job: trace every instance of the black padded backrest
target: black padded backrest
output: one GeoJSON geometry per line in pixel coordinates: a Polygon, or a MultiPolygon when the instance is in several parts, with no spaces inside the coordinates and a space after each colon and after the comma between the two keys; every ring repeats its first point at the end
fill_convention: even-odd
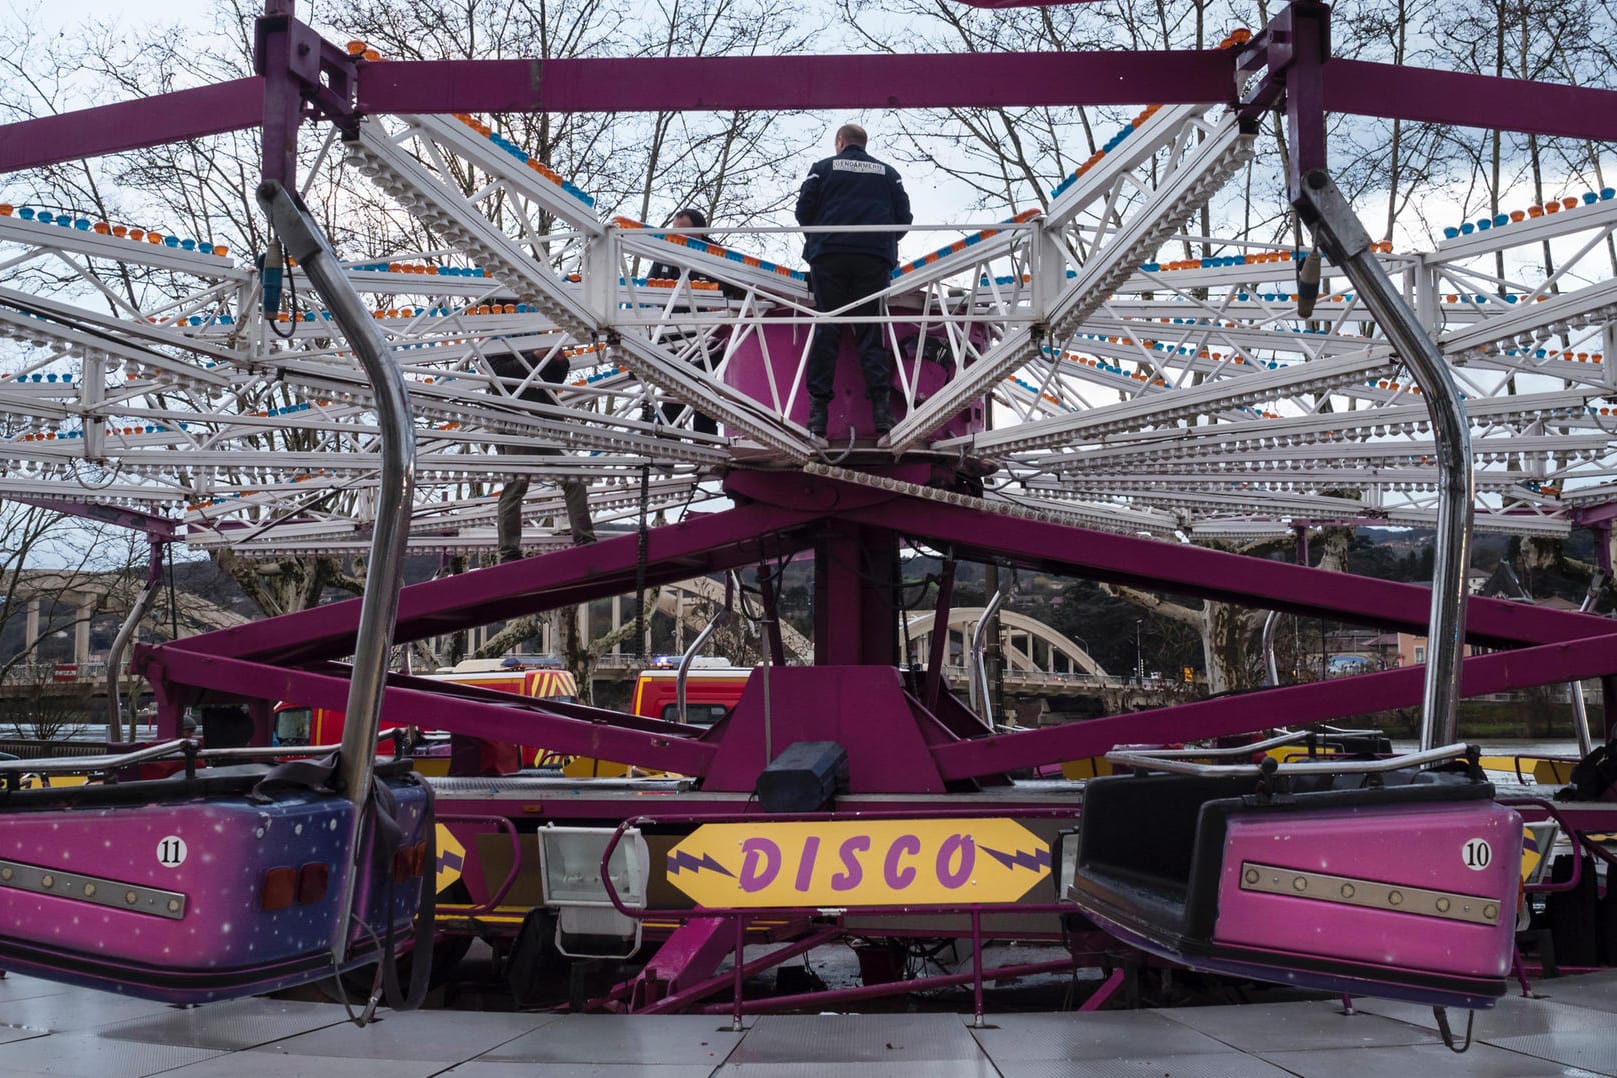
{"type": "Polygon", "coordinates": [[[1208,801],[1237,797],[1251,792],[1256,785],[1253,777],[1207,779],[1183,776],[1156,775],[1141,777],[1115,777],[1092,780],[1085,789],[1079,841],[1079,869],[1094,868],[1163,879],[1184,886],[1189,880],[1201,806],[1208,801]]]}
{"type": "Polygon", "coordinates": [[[201,708],[204,745],[210,748],[235,748],[251,746],[254,734],[254,724],[251,716],[245,707],[234,705],[212,705],[201,708]]]}

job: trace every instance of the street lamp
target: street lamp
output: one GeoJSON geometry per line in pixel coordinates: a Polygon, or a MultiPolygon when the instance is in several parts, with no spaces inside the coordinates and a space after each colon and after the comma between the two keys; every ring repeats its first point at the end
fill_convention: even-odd
{"type": "MultiPolygon", "coordinates": [[[[1093,658],[1090,652],[1088,643],[1086,639],[1080,636],[1072,635],[1071,639],[1078,644],[1084,658],[1092,662],[1093,658]]],[[[1082,664],[1079,669],[1072,672],[1082,675],[1087,673],[1087,670],[1081,668],[1082,664]]],[[[1052,668],[1055,664],[1054,659],[1054,653],[1052,653],[1052,668]]]]}
{"type": "Polygon", "coordinates": [[[1144,619],[1136,619],[1136,655],[1135,672],[1137,684],[1144,685],[1144,675],[1143,656],[1141,644],[1141,627],[1144,619]]]}

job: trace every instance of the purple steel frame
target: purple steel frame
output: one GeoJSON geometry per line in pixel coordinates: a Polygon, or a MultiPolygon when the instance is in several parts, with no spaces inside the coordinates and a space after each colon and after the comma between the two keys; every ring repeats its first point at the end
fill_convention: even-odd
{"type": "MultiPolygon", "coordinates": [[[[600,59],[372,63],[350,57],[294,17],[292,0],[268,0],[255,40],[256,77],[0,127],[0,172],[258,125],[263,131],[264,176],[291,183],[298,125],[313,117],[348,126],[367,113],[520,109],[611,111],[732,108],[922,107],[967,104],[1101,104],[1146,101],[1228,103],[1255,115],[1286,101],[1295,175],[1325,163],[1323,111],[1335,110],[1601,139],[1617,138],[1617,92],[1329,59],[1328,8],[1314,0],[1295,0],[1243,48],[1232,50],[950,56],[950,79],[934,80],[938,56],[600,59]]],[[[647,585],[816,549],[820,664],[891,666],[897,657],[887,597],[899,535],[945,544],[955,551],[1275,608],[1407,628],[1425,626],[1426,591],[1185,547],[1041,524],[820,480],[793,482],[737,472],[729,484],[738,508],[653,533],[644,563],[647,585]]],[[[912,776],[920,785],[1090,754],[1121,740],[1205,736],[1417,702],[1419,671],[1364,675],[1349,695],[1333,685],[1294,686],[1236,700],[1214,700],[1058,729],[968,740],[959,721],[935,715],[924,736],[934,764],[912,776]]],[[[322,664],[353,651],[359,604],[350,602],[139,652],[135,665],[152,679],[168,713],[203,691],[336,705],[341,672],[322,664]]],[[[625,539],[405,590],[397,634],[404,641],[630,590],[639,559],[633,542],[625,539]]],[[[1467,637],[1485,645],[1536,645],[1465,662],[1465,692],[1476,692],[1609,674],[1617,664],[1605,621],[1472,599],[1467,637]]],[[[583,709],[549,707],[516,721],[523,740],[701,775],[717,747],[680,730],[583,709]]],[[[512,730],[511,709],[468,698],[457,724],[468,733],[512,730]]],[[[407,703],[424,690],[402,678],[388,689],[390,699],[407,703]]]]}
{"type": "MultiPolygon", "coordinates": [[[[1289,91],[1291,119],[1307,130],[1326,111],[1601,140],[1617,139],[1617,91],[1329,58],[1298,43],[1314,38],[1323,4],[1296,0],[1243,50],[1160,50],[946,55],[610,58],[366,62],[348,56],[293,16],[291,0],[268,0],[254,46],[258,76],[0,126],[0,173],[253,127],[265,129],[265,177],[289,181],[289,144],[299,119],[316,116],[348,124],[364,114],[497,111],[610,112],[735,109],[763,110],[1178,103],[1237,104],[1237,74],[1267,70],[1268,76],[1244,102],[1262,111],[1289,91]],[[946,60],[949,78],[934,77],[946,60]]],[[[1323,165],[1323,144],[1302,159],[1323,165]]]]}
{"type": "MultiPolygon", "coordinates": [[[[793,1009],[812,1001],[822,1007],[889,994],[972,983],[974,991],[974,1015],[979,1026],[984,1015],[983,993],[984,981],[1071,969],[1077,957],[984,970],[980,961],[984,940],[995,936],[982,930],[983,913],[1009,909],[1019,913],[1066,913],[1072,908],[1060,900],[1053,902],[986,902],[909,906],[846,907],[832,912],[839,919],[851,914],[883,916],[969,914],[974,959],[972,972],[876,985],[744,1001],[742,985],[749,968],[762,968],[808,949],[797,943],[754,963],[735,962],[729,977],[733,990],[731,1003],[706,1007],[704,1013],[731,1013],[737,1028],[743,1013],[793,1009]]],[[[665,824],[746,823],[769,824],[771,816],[744,812],[740,814],[641,815],[622,820],[603,849],[600,879],[609,900],[617,912],[635,920],[687,917],[685,910],[628,907],[616,889],[607,866],[628,830],[665,824]]],[[[703,919],[715,922],[710,932],[716,937],[720,918],[731,921],[735,940],[734,953],[740,958],[747,919],[768,913],[796,913],[796,907],[772,910],[761,907],[702,907],[703,919]]],[[[858,815],[862,821],[991,818],[1006,814],[1001,809],[970,811],[948,810],[861,811],[858,815]]],[[[715,976],[677,993],[680,1006],[719,989],[726,978],[715,976]]],[[[1071,807],[1018,809],[1018,819],[1071,819],[1071,807]]],[[[797,822],[830,821],[845,818],[843,813],[791,813],[778,818],[797,822]]],[[[676,1004],[669,1002],[661,1009],[670,1009],[676,1004]]]]}
{"type": "MultiPolygon", "coordinates": [[[[350,57],[294,17],[294,0],[268,0],[254,36],[254,77],[0,127],[0,173],[255,126],[261,128],[264,178],[294,187],[298,127],[309,118],[349,127],[365,114],[527,110],[594,111],[1223,103],[1257,116],[1285,102],[1294,198],[1302,175],[1326,165],[1324,112],[1333,111],[1604,140],[1617,139],[1617,92],[1330,59],[1327,7],[1316,0],[1295,0],[1244,47],[1228,50],[1038,54],[370,62],[350,57]],[[949,79],[932,77],[946,61],[949,79]]],[[[402,642],[632,590],[638,572],[647,586],[816,551],[817,664],[835,668],[892,666],[898,657],[890,603],[901,538],[922,540],[952,552],[1074,575],[1383,626],[1423,629],[1429,612],[1428,590],[1212,551],[1037,522],[826,479],[737,471],[727,482],[736,508],[652,532],[643,555],[632,536],[404,589],[394,635],[402,642]]],[[[1101,752],[1119,742],[1192,739],[1414,704],[1422,698],[1420,669],[1390,671],[1327,684],[1298,685],[1050,729],[984,737],[945,692],[934,668],[920,694],[839,729],[851,757],[884,761],[884,789],[939,792],[948,783],[1101,752]]],[[[455,699],[434,726],[689,774],[717,789],[745,789],[769,756],[771,705],[696,737],[685,727],[578,706],[527,702],[395,676],[385,689],[385,707],[404,710],[455,699]],[[764,753],[752,751],[761,725],[764,753]]],[[[356,600],[139,651],[134,666],[150,678],[168,717],[203,694],[265,701],[289,697],[327,708],[345,706],[349,676],[335,661],[355,650],[360,604],[356,600]]],[[[1600,675],[1617,671],[1617,635],[1604,620],[1472,598],[1465,621],[1468,640],[1515,649],[1464,660],[1461,689],[1467,695],[1600,675]]],[[[896,477],[924,483],[917,467],[898,466],[896,477]]]]}
{"type": "MultiPolygon", "coordinates": [[[[1415,631],[1426,626],[1429,589],[1212,550],[1034,521],[818,477],[737,471],[726,484],[738,507],[651,532],[645,576],[650,586],[830,547],[856,558],[824,557],[823,620],[837,627],[825,666],[892,666],[892,624],[875,620],[876,601],[856,562],[869,549],[846,543],[849,532],[886,537],[875,549],[883,559],[901,537],[1047,572],[1162,588],[1182,594],[1415,631]]],[[[849,754],[883,760],[885,789],[940,790],[944,783],[1102,753],[1117,743],[1194,739],[1414,705],[1421,700],[1422,670],[1409,668],[1195,702],[1065,726],[982,737],[949,710],[945,693],[935,708],[910,698],[907,721],[919,723],[920,739],[879,722],[846,724],[849,754]]],[[[721,789],[746,789],[764,761],[740,743],[725,751],[724,735],[756,740],[744,725],[699,736],[688,727],[576,705],[511,700],[510,696],[393,675],[384,704],[394,714],[437,705],[435,723],[457,731],[713,779],[721,789]],[[440,708],[447,696],[458,701],[452,715],[440,708]]],[[[136,664],[168,706],[183,706],[199,692],[343,707],[348,678],[332,661],[352,652],[358,625],[357,600],[137,650],[136,664]]],[[[626,536],[402,590],[396,638],[402,642],[621,593],[631,588],[638,563],[637,536],[626,536]]],[[[1465,659],[1463,693],[1469,695],[1605,675],[1617,666],[1617,635],[1605,618],[1474,597],[1468,603],[1468,640],[1509,650],[1465,659]]]]}

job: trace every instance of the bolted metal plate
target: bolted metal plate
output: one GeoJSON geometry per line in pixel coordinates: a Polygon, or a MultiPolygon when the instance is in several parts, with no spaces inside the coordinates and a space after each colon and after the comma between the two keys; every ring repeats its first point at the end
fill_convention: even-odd
{"type": "Polygon", "coordinates": [[[10,860],[0,860],[0,887],[40,894],[174,920],[184,919],[187,895],[179,892],[164,890],[76,872],[68,872],[10,860]]]}
{"type": "Polygon", "coordinates": [[[1242,862],[1240,890],[1289,896],[1328,903],[1354,906],[1485,925],[1498,924],[1499,900],[1486,897],[1389,884],[1379,881],[1298,870],[1252,862],[1242,862]]]}

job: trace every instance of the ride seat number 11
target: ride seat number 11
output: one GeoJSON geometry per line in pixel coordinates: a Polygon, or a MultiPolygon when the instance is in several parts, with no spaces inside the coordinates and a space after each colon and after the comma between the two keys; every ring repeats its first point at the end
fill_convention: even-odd
{"type": "Polygon", "coordinates": [[[187,845],[183,839],[176,835],[165,836],[158,844],[155,854],[160,865],[167,868],[175,868],[183,864],[186,859],[188,851],[187,845]]]}

